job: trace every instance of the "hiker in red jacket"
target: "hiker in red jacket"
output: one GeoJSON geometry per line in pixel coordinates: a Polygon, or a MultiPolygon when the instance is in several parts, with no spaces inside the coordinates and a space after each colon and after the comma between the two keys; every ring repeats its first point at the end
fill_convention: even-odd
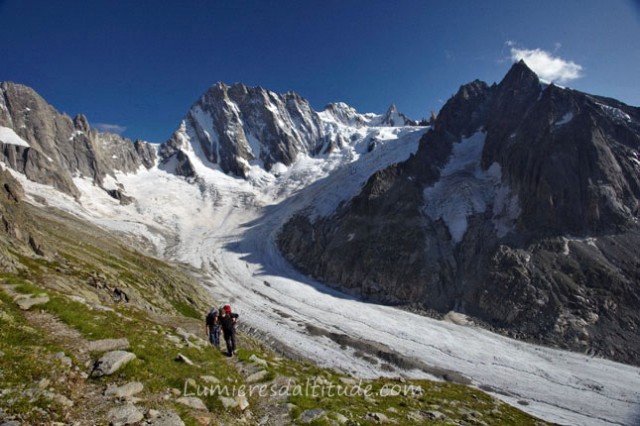
{"type": "Polygon", "coordinates": [[[222,310],[219,319],[226,345],[227,351],[227,356],[234,356],[236,349],[236,323],[239,315],[231,312],[231,308],[229,305],[225,305],[222,310]]]}

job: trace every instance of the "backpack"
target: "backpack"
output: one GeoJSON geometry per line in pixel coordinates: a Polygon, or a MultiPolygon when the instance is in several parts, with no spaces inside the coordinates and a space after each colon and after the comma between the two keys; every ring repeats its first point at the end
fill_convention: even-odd
{"type": "Polygon", "coordinates": [[[207,325],[214,325],[214,317],[217,316],[217,312],[218,313],[216,309],[212,309],[207,315],[205,320],[207,325]]]}

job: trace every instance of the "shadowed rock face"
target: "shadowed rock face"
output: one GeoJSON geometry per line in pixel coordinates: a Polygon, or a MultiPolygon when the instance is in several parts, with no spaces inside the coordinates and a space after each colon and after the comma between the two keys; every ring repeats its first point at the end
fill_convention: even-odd
{"type": "Polygon", "coordinates": [[[4,167],[0,165],[0,267],[4,272],[16,273],[23,268],[9,252],[8,247],[28,255],[50,256],[50,248],[46,246],[37,231],[33,219],[24,209],[24,190],[20,184],[4,167]]]}
{"type": "Polygon", "coordinates": [[[405,162],[372,175],[360,194],[328,217],[313,220],[298,213],[282,228],[278,243],[285,256],[300,269],[336,287],[377,301],[415,306],[445,312],[453,309],[472,315],[487,326],[513,336],[605,356],[637,365],[640,359],[640,229],[638,222],[640,207],[640,110],[613,100],[541,83],[523,61],[514,65],[502,81],[491,86],[477,80],[460,88],[441,110],[431,131],[425,134],[415,155],[405,162]]]}
{"type": "Polygon", "coordinates": [[[90,128],[87,118],[80,114],[73,119],[58,112],[29,87],[4,81],[0,86],[0,126],[10,129],[29,146],[18,145],[0,141],[0,159],[11,168],[23,173],[31,180],[52,186],[66,193],[78,197],[79,193],[72,180],[72,175],[80,175],[92,178],[96,184],[101,185],[105,176],[115,171],[134,172],[142,166],[149,168],[155,163],[155,149],[149,144],[138,141],[134,143],[117,135],[99,132],[90,128]]]}

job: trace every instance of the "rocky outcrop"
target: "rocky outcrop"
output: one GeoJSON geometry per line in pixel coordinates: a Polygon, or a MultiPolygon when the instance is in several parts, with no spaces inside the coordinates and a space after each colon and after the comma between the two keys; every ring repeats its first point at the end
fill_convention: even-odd
{"type": "Polygon", "coordinates": [[[49,249],[45,245],[34,224],[33,219],[25,208],[24,200],[24,190],[18,181],[13,177],[9,171],[0,166],[0,241],[8,244],[0,247],[0,264],[7,272],[16,272],[20,267],[18,262],[6,250],[6,246],[11,247],[29,255],[45,256],[49,255],[49,249]]]}
{"type": "Polygon", "coordinates": [[[500,83],[490,86],[478,80],[463,86],[441,109],[431,130],[423,136],[418,151],[409,160],[372,175],[360,194],[329,216],[312,219],[303,213],[295,214],[281,231],[277,241],[285,256],[300,269],[338,288],[375,300],[442,312],[453,310],[473,316],[482,324],[514,336],[601,355],[638,364],[640,345],[637,330],[640,325],[640,265],[637,260],[640,246],[640,110],[613,100],[550,85],[544,86],[524,62],[515,64],[500,83]]]}
{"type": "Polygon", "coordinates": [[[358,113],[356,109],[342,102],[337,102],[326,105],[323,110],[323,113],[330,115],[336,122],[346,126],[352,126],[350,127],[360,128],[368,125],[368,117],[358,113]]]}
{"type": "Polygon", "coordinates": [[[49,297],[45,294],[34,297],[31,295],[21,295],[15,299],[16,303],[21,310],[28,310],[37,305],[45,304],[49,302],[49,297]]]}
{"type": "Polygon", "coordinates": [[[152,145],[139,141],[134,143],[117,135],[99,132],[91,128],[85,116],[79,115],[73,118],[58,112],[33,90],[25,86],[4,81],[0,86],[0,129],[5,136],[0,138],[0,159],[11,168],[24,174],[30,180],[52,186],[63,192],[76,197],[80,195],[72,179],[76,175],[88,177],[101,187],[105,177],[117,171],[132,173],[143,167],[151,167],[155,161],[155,149],[152,145]]]}
{"type": "Polygon", "coordinates": [[[121,386],[117,386],[112,384],[108,385],[104,393],[105,396],[111,396],[117,398],[123,399],[130,398],[135,395],[143,391],[144,385],[140,382],[130,382],[121,386]]]}
{"type": "Polygon", "coordinates": [[[640,179],[636,157],[640,144],[640,110],[610,99],[601,98],[551,85],[542,89],[535,75],[522,63],[516,65],[495,90],[486,126],[487,138],[482,160],[483,168],[495,162],[501,165],[506,180],[518,195],[522,209],[521,228],[536,234],[553,235],[594,235],[621,231],[638,217],[640,210],[640,179]]]}
{"type": "Polygon", "coordinates": [[[404,114],[398,111],[396,105],[392,104],[385,113],[380,115],[371,113],[361,114],[357,112],[354,108],[342,102],[338,102],[329,104],[325,106],[322,113],[330,117],[334,121],[342,125],[356,128],[367,127],[393,127],[414,126],[419,125],[417,121],[411,119],[404,114]]]}
{"type": "Polygon", "coordinates": [[[424,298],[425,287],[420,284],[429,276],[424,266],[428,261],[425,244],[426,240],[425,230],[427,225],[419,207],[422,196],[420,189],[408,180],[401,177],[402,171],[397,167],[391,167],[372,176],[361,194],[352,200],[349,209],[340,209],[334,216],[318,219],[313,223],[304,214],[297,215],[286,224],[279,235],[279,244],[285,254],[306,274],[320,278],[350,292],[364,294],[377,300],[392,304],[401,303],[405,300],[419,300],[424,298]],[[387,283],[394,291],[388,291],[387,283]],[[301,257],[306,257],[307,261],[302,261],[301,257]]]}

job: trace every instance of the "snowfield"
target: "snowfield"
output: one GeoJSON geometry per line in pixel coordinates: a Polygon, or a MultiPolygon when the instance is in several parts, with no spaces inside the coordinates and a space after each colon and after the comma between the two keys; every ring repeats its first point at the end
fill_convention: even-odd
{"type": "MultiPolygon", "coordinates": [[[[188,263],[202,269],[204,284],[219,303],[229,302],[240,315],[243,323],[286,345],[293,352],[324,366],[338,369],[359,377],[402,376],[417,378],[433,378],[429,371],[452,371],[469,378],[473,385],[488,390],[497,397],[545,420],[570,425],[640,425],[640,368],[573,353],[541,347],[508,339],[473,326],[463,326],[436,320],[388,307],[360,301],[329,288],[297,272],[278,252],[274,241],[278,230],[291,214],[304,208],[316,215],[325,215],[357,193],[370,174],[415,152],[424,128],[373,128],[361,130],[358,143],[320,159],[303,157],[290,167],[278,167],[277,177],[256,168],[248,181],[227,176],[214,167],[203,163],[197,149],[187,152],[200,178],[190,182],[167,172],[163,166],[129,175],[119,174],[116,179],[137,202],[122,207],[102,190],[79,178],[75,180],[83,195],[79,203],[49,187],[36,184],[18,175],[28,194],[44,197],[48,203],[111,230],[137,235],[152,243],[158,256],[188,263]],[[396,354],[406,362],[407,370],[386,371],[353,353],[375,347],[396,354]],[[344,348],[332,339],[330,333],[342,334],[362,343],[344,348]],[[367,153],[366,141],[376,138],[376,148],[367,153]]],[[[491,191],[498,185],[492,176],[481,179],[491,191]]],[[[460,232],[464,232],[464,217],[458,216],[460,232]]],[[[115,186],[116,180],[112,179],[105,186],[115,186]]],[[[446,212],[440,208],[434,215],[446,212]]]]}

